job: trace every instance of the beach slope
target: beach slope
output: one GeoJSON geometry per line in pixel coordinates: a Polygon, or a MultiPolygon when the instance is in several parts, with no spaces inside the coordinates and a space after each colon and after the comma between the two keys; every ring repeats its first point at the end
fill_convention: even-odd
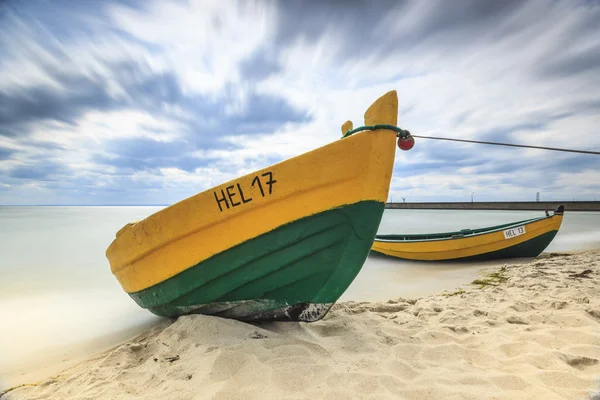
{"type": "Polygon", "coordinates": [[[351,398],[386,399],[588,399],[598,395],[600,371],[600,250],[572,254],[544,254],[531,262],[487,270],[477,285],[466,284],[459,290],[417,299],[398,298],[381,303],[346,302],[337,304],[323,321],[312,323],[270,323],[252,324],[200,315],[181,317],[174,322],[168,320],[131,341],[32,386],[19,387],[6,393],[1,399],[179,399],[347,399],[351,398]]]}

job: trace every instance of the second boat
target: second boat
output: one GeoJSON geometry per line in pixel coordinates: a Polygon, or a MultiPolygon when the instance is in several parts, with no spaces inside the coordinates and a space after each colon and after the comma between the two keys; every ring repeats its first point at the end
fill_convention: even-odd
{"type": "Polygon", "coordinates": [[[495,226],[476,229],[464,229],[460,231],[444,233],[420,234],[404,234],[376,235],[372,248],[373,251],[397,258],[410,260],[431,261],[486,261],[495,259],[536,257],[549,245],[559,231],[563,218],[564,208],[561,204],[552,215],[495,226]]]}

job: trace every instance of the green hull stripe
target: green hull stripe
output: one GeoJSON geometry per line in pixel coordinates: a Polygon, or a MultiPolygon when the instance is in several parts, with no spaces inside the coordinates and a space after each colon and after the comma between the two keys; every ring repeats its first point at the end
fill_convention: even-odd
{"type": "Polygon", "coordinates": [[[558,230],[554,230],[541,235],[524,242],[501,250],[474,256],[462,258],[456,260],[463,261],[485,261],[508,258],[526,258],[538,256],[552,241],[558,232],[558,230]]]}
{"type": "Polygon", "coordinates": [[[130,295],[140,306],[162,316],[175,316],[190,312],[199,312],[198,307],[205,304],[208,313],[239,316],[235,313],[263,313],[280,308],[303,303],[326,304],[333,303],[341,296],[357,275],[369,253],[385,207],[384,203],[373,201],[363,201],[354,204],[330,210],[292,222],[214,256],[156,285],[130,295]]]}

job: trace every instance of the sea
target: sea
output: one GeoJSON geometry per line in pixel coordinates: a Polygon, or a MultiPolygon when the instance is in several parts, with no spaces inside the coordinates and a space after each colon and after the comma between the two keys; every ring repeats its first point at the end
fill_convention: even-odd
{"type": "MultiPolygon", "coordinates": [[[[163,320],[136,305],[123,291],[111,272],[105,253],[117,230],[129,222],[141,220],[165,206],[0,206],[0,391],[9,380],[2,377],[24,374],[29,370],[75,358],[80,354],[113,346],[159,323],[163,320]]],[[[525,260],[505,260],[497,262],[441,265],[433,263],[403,261],[370,254],[357,277],[339,301],[381,301],[401,297],[417,297],[454,290],[476,278],[480,270],[491,266],[529,261],[525,260]]],[[[387,209],[384,214],[378,233],[422,233],[443,232],[501,224],[544,215],[539,211],[410,210],[387,209]]],[[[545,252],[567,252],[600,248],[600,212],[570,212],[566,210],[561,230],[545,252]]]]}

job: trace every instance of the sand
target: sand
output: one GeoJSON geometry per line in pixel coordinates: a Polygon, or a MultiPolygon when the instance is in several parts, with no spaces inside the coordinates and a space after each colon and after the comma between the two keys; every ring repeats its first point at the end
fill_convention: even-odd
{"type": "Polygon", "coordinates": [[[5,394],[2,399],[297,399],[541,399],[600,399],[600,250],[569,254],[544,254],[528,264],[512,264],[484,271],[483,286],[466,284],[460,290],[419,298],[398,298],[379,303],[361,302],[339,302],[324,319],[315,323],[268,323],[252,324],[202,315],[186,316],[173,321],[167,320],[130,341],[31,386],[20,387],[5,394]]]}

